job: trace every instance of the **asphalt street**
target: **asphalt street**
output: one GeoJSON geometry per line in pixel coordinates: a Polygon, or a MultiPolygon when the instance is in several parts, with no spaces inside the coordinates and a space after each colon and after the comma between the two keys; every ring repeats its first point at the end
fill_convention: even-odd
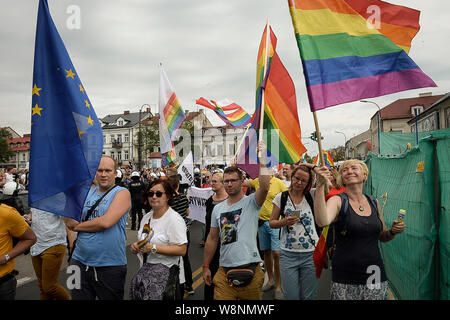
{"type": "MultiPolygon", "coordinates": [[[[189,248],[189,254],[193,276],[193,287],[196,292],[192,295],[185,294],[185,300],[203,300],[203,292],[204,284],[202,276],[203,253],[203,249],[200,245],[202,234],[200,222],[194,221],[191,227],[190,237],[191,242],[189,248]]],[[[39,300],[39,290],[31,259],[30,255],[22,255],[15,260],[16,268],[19,272],[18,278],[18,284],[16,296],[16,300],[39,300]]],[[[125,300],[129,300],[129,288],[132,277],[137,273],[139,266],[139,262],[136,256],[130,252],[130,244],[136,240],[137,236],[137,231],[131,231],[127,225],[127,254],[128,268],[125,287],[125,300]]],[[[319,281],[318,300],[329,300],[329,289],[331,274],[330,270],[324,270],[319,281]]],[[[64,259],[59,278],[59,282],[63,287],[67,288],[67,279],[71,274],[67,272],[67,254],[64,259]]],[[[263,293],[263,300],[271,300],[275,297],[273,289],[263,293]]]]}

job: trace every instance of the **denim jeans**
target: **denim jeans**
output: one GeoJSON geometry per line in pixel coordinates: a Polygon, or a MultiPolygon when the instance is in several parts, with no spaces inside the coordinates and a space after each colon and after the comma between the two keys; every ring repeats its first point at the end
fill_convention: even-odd
{"type": "Polygon", "coordinates": [[[0,284],[0,301],[3,300],[15,300],[16,293],[17,281],[15,277],[12,277],[12,278],[0,284]]]}
{"type": "Polygon", "coordinates": [[[317,298],[318,280],[315,274],[315,268],[313,260],[313,252],[293,252],[282,250],[280,252],[280,265],[282,284],[282,289],[285,300],[314,300],[317,298]]]}

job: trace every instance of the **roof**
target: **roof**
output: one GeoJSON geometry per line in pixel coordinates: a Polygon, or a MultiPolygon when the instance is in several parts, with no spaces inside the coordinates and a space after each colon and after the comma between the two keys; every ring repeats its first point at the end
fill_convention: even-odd
{"type": "Polygon", "coordinates": [[[161,153],[157,152],[153,152],[147,157],[150,158],[161,158],[161,153]]]}
{"type": "MultiPolygon", "coordinates": [[[[434,103],[428,108],[423,112],[418,115],[418,120],[427,116],[435,110],[436,110],[436,107],[440,105],[443,102],[450,98],[450,92],[446,94],[441,98],[434,103]]],[[[408,124],[410,124],[415,121],[415,117],[412,117],[408,122],[408,124]]]]}
{"type": "Polygon", "coordinates": [[[7,143],[12,151],[26,151],[30,149],[30,135],[24,135],[24,137],[17,138],[7,139],[7,143]],[[13,146],[11,145],[16,145],[18,144],[22,144],[22,146],[13,146]]]}
{"type": "MultiPolygon", "coordinates": [[[[139,112],[134,112],[136,113],[130,113],[124,114],[126,113],[112,115],[108,115],[103,118],[100,119],[104,125],[102,129],[128,128],[133,127],[139,123],[139,112]],[[116,123],[119,118],[125,119],[126,123],[122,126],[117,126],[116,123]]],[[[145,112],[141,112],[141,120],[148,114],[145,112]]]]}
{"type": "MultiPolygon", "coordinates": [[[[423,106],[425,110],[429,108],[436,102],[446,95],[440,95],[416,97],[412,98],[399,99],[381,109],[380,115],[382,120],[396,119],[408,119],[413,117],[411,111],[411,107],[416,106],[423,106]]],[[[373,115],[373,119],[378,113],[378,112],[373,115]]]]}

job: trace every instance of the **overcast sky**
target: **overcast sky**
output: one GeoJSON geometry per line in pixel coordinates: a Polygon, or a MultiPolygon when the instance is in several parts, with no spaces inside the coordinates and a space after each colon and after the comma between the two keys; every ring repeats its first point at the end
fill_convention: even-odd
{"type": "MultiPolygon", "coordinates": [[[[198,111],[195,100],[201,97],[216,100],[229,99],[244,107],[248,113],[253,113],[255,106],[256,57],[263,30],[268,18],[278,39],[277,52],[295,84],[302,137],[308,137],[314,129],[313,115],[310,111],[300,57],[286,0],[67,0],[48,0],[51,14],[84,87],[99,118],[125,111],[138,112],[143,104],[150,104],[154,113],[157,107],[159,82],[159,63],[162,62],[166,73],[184,109],[198,111]],[[72,29],[67,26],[68,21],[73,22],[73,11],[68,12],[72,5],[80,9],[80,29],[72,29]]],[[[30,132],[32,80],[38,0],[1,0],[0,22],[0,127],[9,126],[22,135],[30,132]]],[[[436,83],[438,87],[413,90],[371,99],[382,107],[400,98],[416,97],[420,93],[444,94],[450,91],[449,22],[450,0],[394,0],[390,2],[421,10],[421,29],[413,41],[410,56],[436,83]]],[[[344,144],[344,136],[334,131],[344,132],[347,140],[369,128],[370,119],[378,109],[375,105],[356,102],[333,107],[317,112],[325,149],[344,144]]],[[[308,138],[303,139],[310,155],[317,154],[317,145],[308,138]]],[[[206,114],[213,124],[224,124],[213,112],[207,109],[206,114]]]]}

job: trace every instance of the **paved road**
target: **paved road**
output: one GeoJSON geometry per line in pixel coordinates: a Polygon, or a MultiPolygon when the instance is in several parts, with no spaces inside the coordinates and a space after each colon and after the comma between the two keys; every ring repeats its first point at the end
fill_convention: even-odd
{"type": "MultiPolygon", "coordinates": [[[[194,287],[195,293],[189,296],[185,295],[185,300],[203,300],[203,291],[204,283],[202,277],[201,267],[203,263],[203,248],[199,245],[201,238],[201,223],[194,221],[191,228],[191,243],[189,249],[189,253],[193,275],[194,287]]],[[[18,279],[18,285],[16,297],[17,300],[39,300],[39,291],[36,279],[29,255],[23,255],[16,259],[16,268],[19,272],[18,279]]],[[[136,240],[137,232],[127,229],[127,251],[128,269],[125,287],[125,299],[129,300],[129,288],[132,277],[137,273],[139,266],[139,262],[136,256],[130,253],[129,245],[136,240]]],[[[319,282],[318,300],[329,300],[329,284],[331,276],[329,271],[325,269],[319,282]]],[[[66,273],[67,263],[67,258],[65,256],[59,279],[59,283],[65,287],[68,276],[71,275],[66,273]]],[[[274,296],[274,290],[263,293],[263,300],[272,300],[274,296]]]]}

